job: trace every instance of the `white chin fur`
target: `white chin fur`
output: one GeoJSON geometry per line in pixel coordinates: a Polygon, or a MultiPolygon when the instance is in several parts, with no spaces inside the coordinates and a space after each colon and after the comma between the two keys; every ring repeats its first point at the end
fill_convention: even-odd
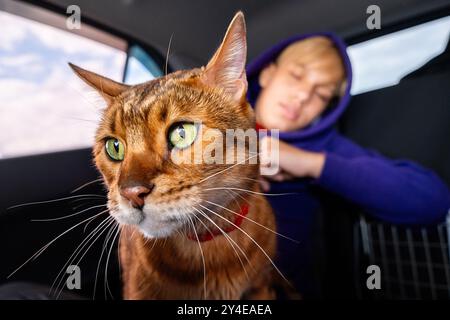
{"type": "Polygon", "coordinates": [[[182,222],[189,213],[184,210],[154,210],[148,205],[144,206],[143,211],[132,207],[126,203],[119,203],[118,209],[110,211],[113,216],[120,224],[136,226],[146,238],[164,238],[169,236],[182,226],[182,222]]]}
{"type": "Polygon", "coordinates": [[[174,233],[174,231],[179,227],[172,223],[165,223],[164,225],[160,224],[158,224],[162,226],[158,227],[157,224],[149,223],[145,223],[147,222],[145,221],[150,219],[146,219],[143,223],[137,227],[146,238],[164,238],[169,236],[174,233]]]}

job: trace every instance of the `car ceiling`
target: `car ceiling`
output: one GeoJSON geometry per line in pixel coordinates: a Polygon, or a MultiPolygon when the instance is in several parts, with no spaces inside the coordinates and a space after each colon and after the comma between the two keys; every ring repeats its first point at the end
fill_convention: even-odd
{"type": "MultiPolygon", "coordinates": [[[[161,53],[165,52],[172,33],[171,55],[180,56],[196,63],[204,64],[219,44],[228,24],[236,11],[243,10],[246,17],[248,34],[248,58],[253,58],[265,48],[291,35],[314,31],[333,31],[344,37],[351,37],[373,32],[366,29],[367,7],[372,4],[377,4],[381,9],[381,18],[382,28],[407,20],[437,12],[450,6],[450,0],[379,0],[375,2],[371,0],[276,0],[195,0],[191,1],[179,0],[95,0],[76,0],[81,9],[81,15],[106,27],[117,31],[152,46],[161,53]]],[[[60,8],[63,13],[68,5],[74,4],[73,0],[50,0],[45,2],[60,8]]]]}

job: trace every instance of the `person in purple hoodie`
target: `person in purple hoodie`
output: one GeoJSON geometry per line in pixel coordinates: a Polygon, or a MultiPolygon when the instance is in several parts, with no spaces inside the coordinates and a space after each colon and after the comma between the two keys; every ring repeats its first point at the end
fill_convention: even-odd
{"type": "MultiPolygon", "coordinates": [[[[276,214],[278,232],[299,242],[294,242],[282,237],[278,237],[277,265],[304,297],[314,297],[318,290],[312,264],[315,221],[320,204],[319,196],[321,189],[335,194],[354,204],[367,214],[390,223],[411,225],[436,223],[443,220],[450,207],[450,193],[447,187],[433,172],[407,160],[391,160],[373,151],[365,149],[338,133],[335,124],[349,103],[352,78],[351,66],[344,43],[331,32],[311,35],[292,37],[272,47],[247,66],[248,90],[248,99],[255,111],[257,128],[279,129],[279,172],[272,176],[266,176],[261,186],[269,193],[291,193],[287,196],[267,196],[276,214]]],[[[263,145],[276,138],[264,137],[263,145]]]]}

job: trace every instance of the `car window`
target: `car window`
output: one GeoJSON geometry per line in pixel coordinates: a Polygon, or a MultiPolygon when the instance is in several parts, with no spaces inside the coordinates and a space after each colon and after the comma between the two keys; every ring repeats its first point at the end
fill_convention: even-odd
{"type": "Polygon", "coordinates": [[[449,16],[409,28],[347,47],[353,69],[354,79],[352,90],[352,94],[354,95],[394,85],[398,83],[404,76],[419,68],[431,59],[443,52],[449,40],[450,28],[450,16],[449,16]]]}
{"type": "MultiPolygon", "coordinates": [[[[2,130],[0,137],[0,158],[6,158],[78,148],[91,146],[102,105],[101,100],[74,75],[67,63],[71,62],[81,67],[106,76],[118,81],[122,80],[126,57],[126,41],[115,39],[115,47],[71,32],[4,11],[0,11],[0,126],[2,130]]],[[[63,27],[66,18],[61,16],[63,27]]]]}
{"type": "Polygon", "coordinates": [[[161,68],[157,64],[154,60],[144,49],[137,45],[133,45],[129,47],[128,55],[127,66],[125,71],[124,82],[131,85],[142,83],[163,75],[161,68]]]}

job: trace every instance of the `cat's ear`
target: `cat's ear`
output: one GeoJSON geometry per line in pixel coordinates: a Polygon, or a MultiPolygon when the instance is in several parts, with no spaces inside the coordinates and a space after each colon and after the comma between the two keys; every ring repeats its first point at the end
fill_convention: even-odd
{"type": "Polygon", "coordinates": [[[247,88],[247,83],[245,71],[246,55],[247,51],[246,36],[246,30],[245,21],[243,13],[240,10],[234,17],[229,26],[222,43],[214,55],[205,68],[201,77],[202,80],[205,84],[222,88],[228,94],[237,102],[241,102],[245,96],[247,88]]]}
{"type": "Polygon", "coordinates": [[[71,63],[68,63],[74,72],[85,82],[90,86],[96,90],[107,102],[111,102],[114,98],[119,95],[124,91],[130,87],[128,85],[122,84],[102,76],[90,71],[81,68],[71,63]]]}

